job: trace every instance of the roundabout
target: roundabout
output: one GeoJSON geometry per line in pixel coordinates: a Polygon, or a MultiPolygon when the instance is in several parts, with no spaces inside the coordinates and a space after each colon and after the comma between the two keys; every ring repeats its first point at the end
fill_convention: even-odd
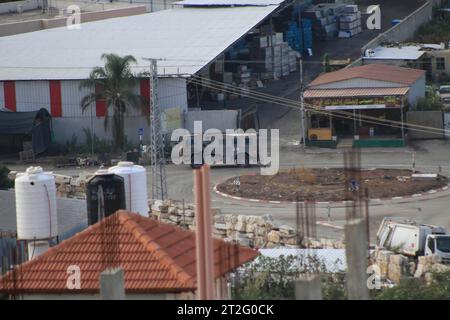
{"type": "Polygon", "coordinates": [[[405,169],[384,169],[378,168],[364,169],[357,173],[346,171],[342,168],[327,168],[321,169],[309,168],[286,169],[273,176],[266,176],[255,174],[247,174],[233,177],[214,185],[214,191],[219,195],[233,199],[276,204],[291,203],[308,201],[320,204],[345,203],[350,200],[351,191],[355,192],[361,189],[367,189],[370,201],[391,200],[400,200],[404,198],[416,198],[424,195],[437,193],[448,189],[448,179],[444,176],[439,175],[436,179],[413,179],[411,170],[405,169]]]}

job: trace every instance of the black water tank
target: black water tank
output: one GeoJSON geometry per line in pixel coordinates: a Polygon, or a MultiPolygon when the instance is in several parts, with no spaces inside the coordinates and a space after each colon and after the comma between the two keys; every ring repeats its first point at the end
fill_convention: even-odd
{"type": "Polygon", "coordinates": [[[99,221],[99,201],[103,194],[104,212],[104,216],[106,217],[113,214],[118,210],[127,208],[126,207],[124,180],[121,176],[109,173],[105,170],[100,170],[87,182],[86,191],[87,211],[88,225],[92,225],[99,221]]]}

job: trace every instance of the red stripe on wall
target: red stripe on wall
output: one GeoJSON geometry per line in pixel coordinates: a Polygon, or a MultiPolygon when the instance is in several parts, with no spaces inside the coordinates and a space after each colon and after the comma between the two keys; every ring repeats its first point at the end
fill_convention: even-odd
{"type": "MultiPolygon", "coordinates": [[[[97,117],[101,117],[105,116],[106,112],[106,101],[102,99],[103,100],[96,100],[96,115],[97,117]]],[[[102,89],[101,86],[97,85],[96,84],[95,90],[96,94],[100,93],[102,89]]]]}
{"type": "Polygon", "coordinates": [[[52,117],[61,117],[62,115],[62,105],[61,86],[61,82],[58,80],[51,80],[50,82],[49,80],[50,98],[50,105],[51,113],[52,117]]]}
{"type": "Polygon", "coordinates": [[[12,111],[16,111],[17,110],[16,99],[15,82],[13,81],[4,81],[3,83],[5,107],[10,110],[12,111]]]}
{"type": "Polygon", "coordinates": [[[146,99],[147,103],[145,110],[143,113],[143,115],[148,116],[150,113],[150,93],[151,95],[150,88],[150,80],[148,79],[142,79],[140,82],[140,95],[146,99]]]}

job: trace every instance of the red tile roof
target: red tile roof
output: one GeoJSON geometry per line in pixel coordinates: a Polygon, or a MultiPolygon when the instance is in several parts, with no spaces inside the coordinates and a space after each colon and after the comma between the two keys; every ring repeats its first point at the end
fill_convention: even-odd
{"type": "MultiPolygon", "coordinates": [[[[13,290],[17,293],[99,293],[99,275],[106,267],[119,266],[124,269],[126,291],[140,293],[172,293],[196,290],[196,266],[195,233],[172,225],[166,224],[125,211],[120,211],[115,214],[88,228],[56,246],[36,258],[21,265],[0,279],[0,290],[13,290]],[[72,265],[79,265],[81,273],[81,290],[73,290],[67,289],[68,269],[72,265]]],[[[254,259],[258,254],[256,250],[230,244],[214,238],[215,277],[219,277],[228,273],[237,267],[254,259]]]]}
{"type": "Polygon", "coordinates": [[[361,78],[375,80],[411,85],[426,73],[424,70],[413,69],[381,64],[369,64],[367,65],[343,69],[333,72],[323,73],[307,86],[311,87],[346,80],[357,78],[361,78]]]}
{"type": "Polygon", "coordinates": [[[400,87],[398,88],[359,88],[337,89],[309,89],[305,90],[304,94],[304,98],[324,98],[347,97],[352,97],[383,96],[402,96],[407,94],[410,89],[409,87],[400,87]]]}

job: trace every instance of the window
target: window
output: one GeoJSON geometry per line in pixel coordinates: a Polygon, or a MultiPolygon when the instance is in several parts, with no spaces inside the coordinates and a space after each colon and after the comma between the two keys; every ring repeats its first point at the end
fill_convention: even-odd
{"type": "Polygon", "coordinates": [[[436,69],[439,70],[445,70],[445,58],[441,57],[437,57],[439,58],[436,58],[436,69]]]}
{"type": "Polygon", "coordinates": [[[443,236],[441,237],[437,237],[436,241],[437,243],[437,248],[438,250],[446,253],[450,253],[450,238],[447,236],[443,236]]]}
{"type": "Polygon", "coordinates": [[[431,251],[433,253],[435,252],[434,239],[435,238],[428,238],[428,242],[427,245],[428,247],[431,251]]]}

